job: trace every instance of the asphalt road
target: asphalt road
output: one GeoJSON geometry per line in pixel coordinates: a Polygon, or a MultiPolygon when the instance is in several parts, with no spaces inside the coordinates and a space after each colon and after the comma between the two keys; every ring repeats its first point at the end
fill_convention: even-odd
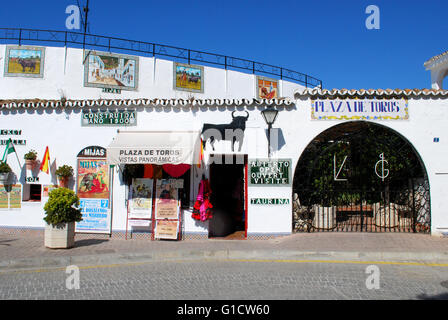
{"type": "Polygon", "coordinates": [[[52,269],[42,270],[0,271],[0,299],[64,299],[96,300],[101,299],[122,299],[216,300],[248,300],[345,299],[354,300],[381,299],[448,299],[448,265],[433,266],[411,263],[392,264],[376,262],[360,263],[356,261],[347,261],[343,263],[336,261],[323,261],[311,262],[288,260],[267,261],[245,260],[197,260],[193,261],[150,262],[79,267],[79,283],[76,269],[52,269]]]}

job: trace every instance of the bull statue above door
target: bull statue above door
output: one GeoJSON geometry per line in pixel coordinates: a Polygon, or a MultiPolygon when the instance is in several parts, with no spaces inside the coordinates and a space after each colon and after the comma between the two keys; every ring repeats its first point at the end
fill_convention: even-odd
{"type": "Polygon", "coordinates": [[[208,140],[210,140],[210,144],[212,147],[213,151],[215,150],[214,145],[215,140],[231,140],[231,147],[232,153],[234,150],[234,143],[238,140],[239,147],[239,151],[241,151],[242,146],[244,138],[244,132],[246,128],[246,122],[249,117],[249,113],[246,111],[247,116],[235,116],[235,111],[233,111],[231,115],[232,115],[232,122],[227,124],[214,124],[204,123],[203,128],[201,134],[203,142],[202,143],[205,150],[205,145],[208,140]]]}

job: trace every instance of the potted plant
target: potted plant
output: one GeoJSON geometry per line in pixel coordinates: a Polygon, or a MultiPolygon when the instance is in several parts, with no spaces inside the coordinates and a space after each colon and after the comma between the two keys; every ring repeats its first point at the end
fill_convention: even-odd
{"type": "Polygon", "coordinates": [[[10,167],[6,162],[0,161],[0,184],[4,184],[8,181],[9,177],[9,173],[12,171],[10,167]]]}
{"type": "Polygon", "coordinates": [[[71,176],[73,176],[73,169],[71,166],[65,165],[59,166],[55,173],[58,176],[60,187],[67,188],[68,184],[68,181],[71,176]]]}
{"type": "Polygon", "coordinates": [[[65,188],[58,188],[53,190],[49,194],[49,198],[44,207],[45,214],[44,221],[46,222],[45,235],[45,246],[49,248],[69,248],[74,246],[75,226],[75,222],[78,222],[82,220],[82,215],[79,209],[79,198],[72,190],[65,188]]]}
{"type": "Polygon", "coordinates": [[[34,168],[35,162],[37,158],[37,153],[35,150],[31,150],[24,155],[24,156],[26,167],[27,170],[31,170],[34,168]]]}

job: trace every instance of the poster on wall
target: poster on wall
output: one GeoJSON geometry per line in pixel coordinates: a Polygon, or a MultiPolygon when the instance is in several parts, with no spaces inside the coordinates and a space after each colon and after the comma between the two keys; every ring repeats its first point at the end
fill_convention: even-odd
{"type": "Polygon", "coordinates": [[[4,210],[9,209],[9,198],[8,193],[4,185],[0,185],[0,209],[4,210]]]}
{"type": "Polygon", "coordinates": [[[165,179],[157,181],[156,189],[155,204],[155,219],[178,219],[179,211],[178,190],[172,180],[165,179]]]}
{"type": "Polygon", "coordinates": [[[41,78],[43,77],[45,54],[45,47],[15,46],[8,46],[6,49],[6,57],[4,66],[4,76],[15,77],[30,77],[41,78]]]}
{"type": "Polygon", "coordinates": [[[279,94],[278,93],[278,81],[276,80],[258,76],[256,80],[257,84],[256,90],[257,92],[257,98],[264,99],[271,99],[278,98],[279,94]]]}
{"type": "Polygon", "coordinates": [[[79,198],[94,198],[109,199],[109,168],[105,159],[78,159],[77,186],[77,194],[79,198]]]}
{"type": "Polygon", "coordinates": [[[109,208],[109,199],[90,199],[80,198],[80,207],[82,216],[82,220],[80,222],[76,222],[75,227],[75,232],[96,233],[111,233],[111,212],[109,208]]]}
{"type": "Polygon", "coordinates": [[[173,86],[174,90],[187,91],[203,93],[204,91],[204,68],[201,66],[191,65],[178,63],[174,63],[173,86]]]}
{"type": "Polygon", "coordinates": [[[106,160],[106,149],[100,146],[88,146],[80,151],[77,156],[77,171],[76,184],[77,195],[80,199],[80,206],[83,220],[75,224],[75,232],[82,233],[103,233],[110,234],[111,230],[112,214],[110,204],[110,186],[109,167],[106,160]]]}
{"type": "Polygon", "coordinates": [[[59,187],[56,185],[42,185],[42,197],[49,197],[49,193],[53,190],[59,187]]]}
{"type": "Polygon", "coordinates": [[[179,228],[179,221],[158,220],[156,221],[155,232],[155,239],[168,239],[177,240],[178,236],[179,228]]]}
{"type": "Polygon", "coordinates": [[[22,187],[20,184],[16,184],[11,186],[11,190],[9,193],[9,208],[12,209],[19,209],[21,208],[22,192],[22,187]]]}
{"type": "Polygon", "coordinates": [[[120,54],[101,53],[93,51],[88,51],[84,58],[84,86],[91,87],[125,90],[137,90],[138,84],[138,74],[139,62],[138,57],[120,54]]]}
{"type": "Polygon", "coordinates": [[[152,211],[153,180],[144,178],[134,178],[130,189],[129,206],[129,218],[132,219],[138,218],[143,219],[151,219],[152,211]]]}
{"type": "Polygon", "coordinates": [[[21,209],[22,193],[22,185],[18,184],[14,184],[16,185],[0,185],[0,209],[3,210],[8,210],[21,209]]]}

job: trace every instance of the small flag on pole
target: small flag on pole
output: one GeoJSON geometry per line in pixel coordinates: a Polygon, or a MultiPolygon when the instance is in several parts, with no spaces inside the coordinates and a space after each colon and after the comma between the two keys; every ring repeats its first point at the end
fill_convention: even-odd
{"type": "Polygon", "coordinates": [[[204,157],[203,142],[202,137],[200,143],[200,148],[199,163],[197,165],[198,168],[200,168],[204,157]]]}
{"type": "Polygon", "coordinates": [[[48,174],[49,173],[50,161],[49,151],[48,146],[47,146],[45,151],[43,159],[40,167],[40,171],[42,171],[48,174]]]}
{"type": "Polygon", "coordinates": [[[7,160],[7,156],[11,153],[16,152],[16,151],[12,142],[11,138],[9,138],[9,140],[7,142],[6,148],[4,152],[3,159],[2,157],[2,162],[6,162],[7,160]]]}

